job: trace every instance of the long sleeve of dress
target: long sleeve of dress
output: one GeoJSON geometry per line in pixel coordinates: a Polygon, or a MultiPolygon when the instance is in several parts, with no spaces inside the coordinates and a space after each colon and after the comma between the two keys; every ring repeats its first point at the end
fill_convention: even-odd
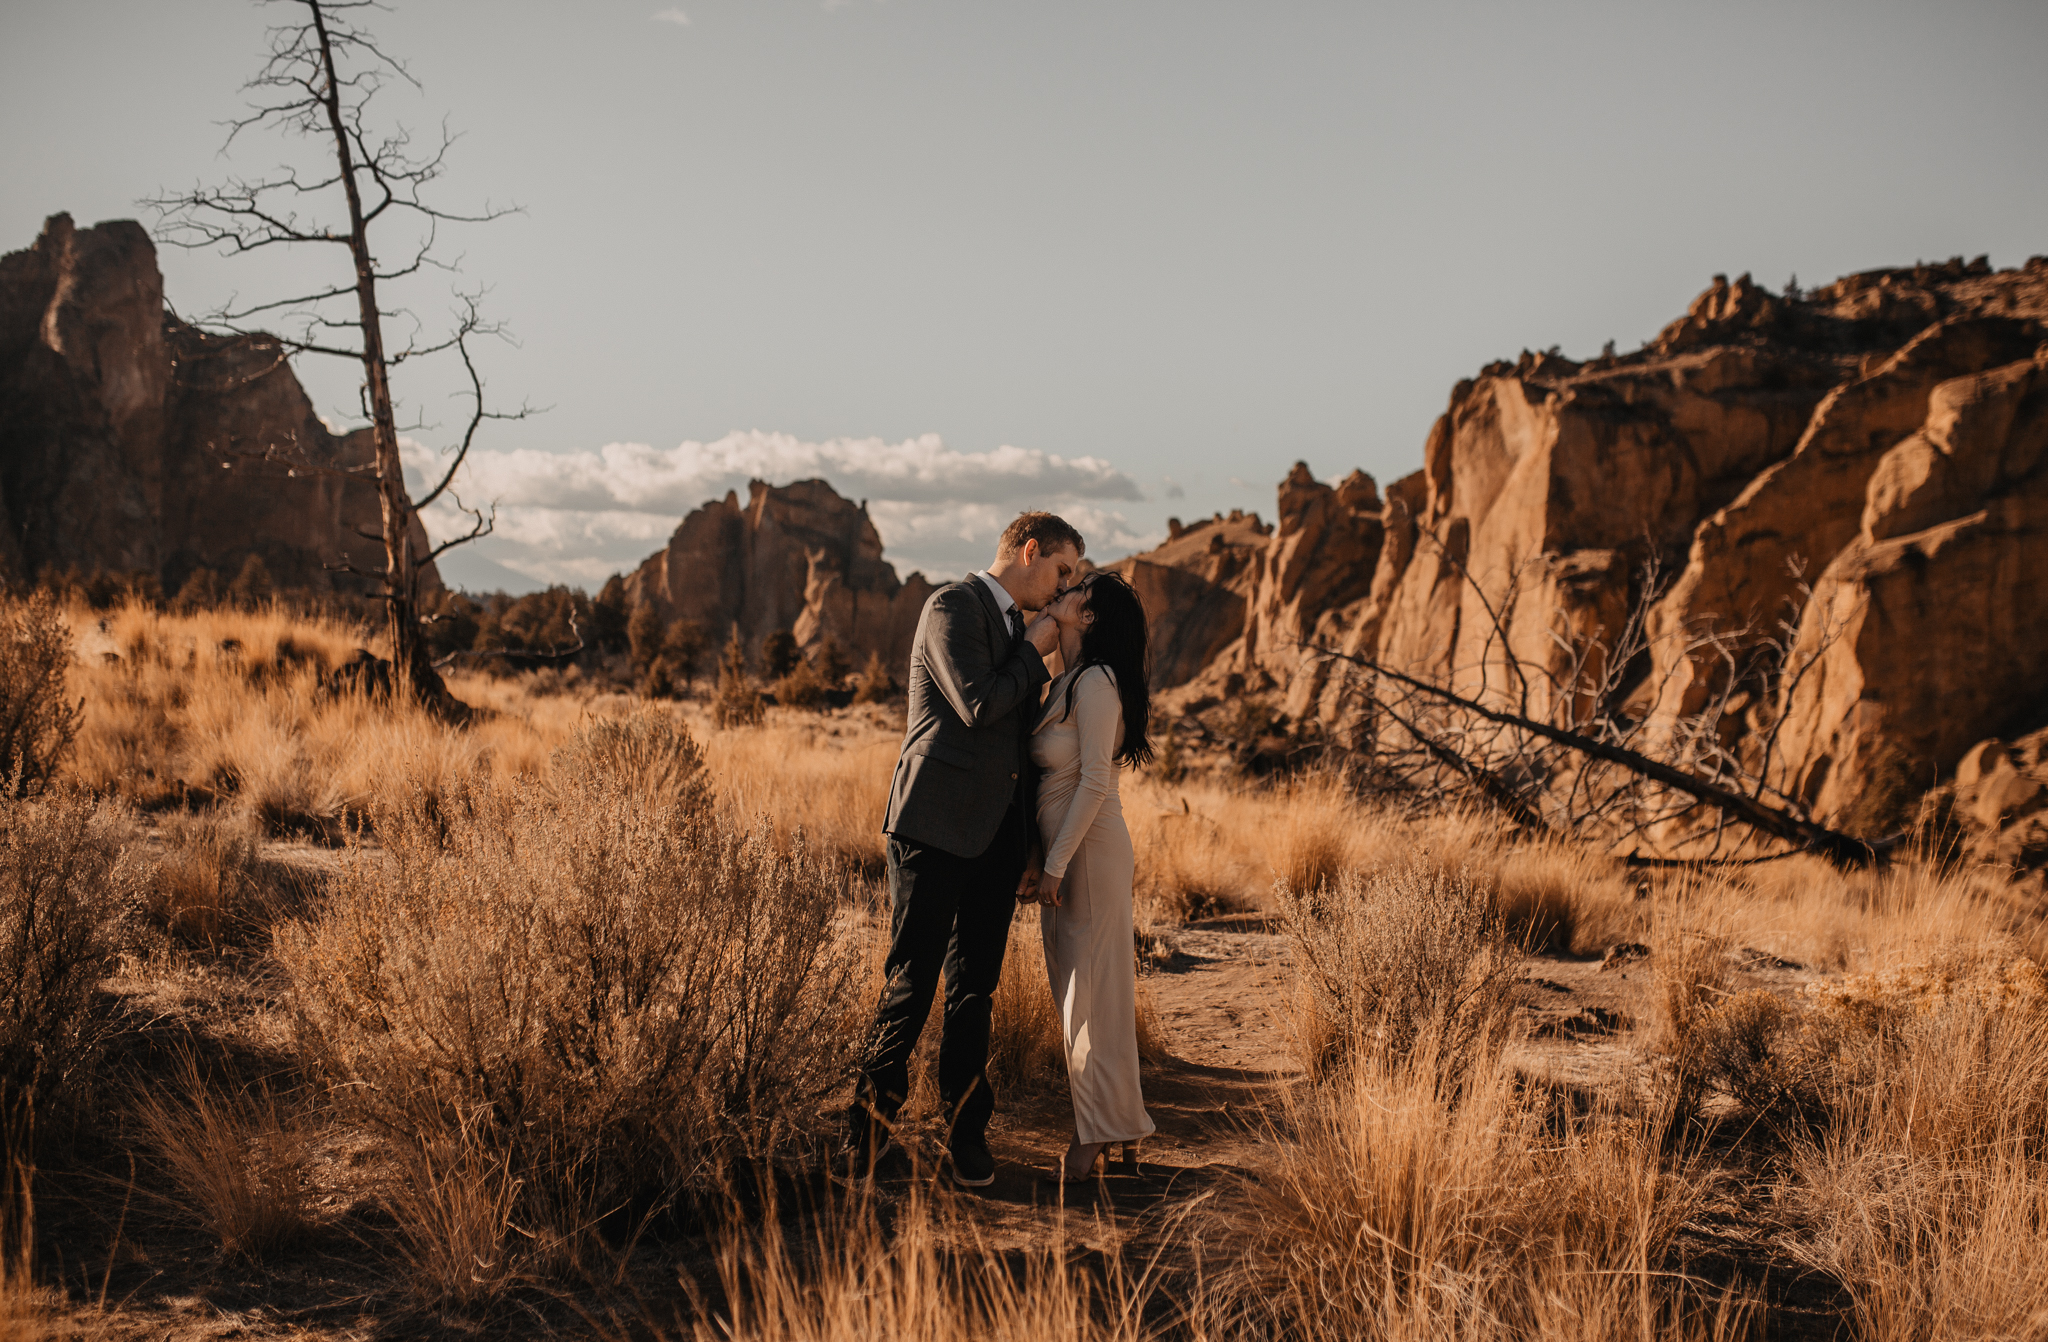
{"type": "Polygon", "coordinates": [[[1049,843],[1043,870],[1048,876],[1062,877],[1081,842],[1091,828],[1104,802],[1117,788],[1117,767],[1114,757],[1122,736],[1122,709],[1113,674],[1104,666],[1092,666],[1081,672],[1074,689],[1073,711],[1078,731],[1080,758],[1080,778],[1062,821],[1058,836],[1049,843]]]}

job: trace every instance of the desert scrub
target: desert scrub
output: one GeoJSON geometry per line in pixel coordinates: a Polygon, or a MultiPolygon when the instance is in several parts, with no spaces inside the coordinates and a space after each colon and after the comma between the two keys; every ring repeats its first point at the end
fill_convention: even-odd
{"type": "Polygon", "coordinates": [[[8,1135],[52,1109],[82,1101],[89,1092],[102,1031],[94,1010],[94,990],[114,965],[129,901],[130,871],[121,860],[125,830],[119,818],[84,798],[59,795],[36,801],[0,801],[0,1099],[8,1135]]]}
{"type": "Polygon", "coordinates": [[[81,724],[81,706],[68,697],[67,675],[73,657],[70,627],[51,594],[40,591],[26,601],[8,600],[0,605],[0,789],[14,799],[44,792],[71,747],[81,724]]]}
{"type": "Polygon", "coordinates": [[[1469,1055],[1493,1056],[1505,1040],[1520,957],[1488,891],[1452,872],[1420,864],[1365,872],[1349,870],[1312,891],[1281,882],[1275,887],[1307,997],[1295,1035],[1304,1065],[1314,1074],[1329,1074],[1349,1057],[1379,1054],[1400,1058],[1422,1051],[1445,1067],[1462,1067],[1469,1055]]]}
{"type": "Polygon", "coordinates": [[[733,1161],[771,1159],[817,1123],[818,1101],[843,1075],[845,1002],[853,955],[832,932],[840,902],[838,874],[796,841],[781,847],[765,829],[741,830],[721,821],[705,803],[697,746],[674,719],[650,713],[626,725],[601,724],[560,753],[546,780],[527,784],[476,775],[435,791],[420,789],[374,815],[382,850],[353,847],[321,918],[282,929],[276,949],[292,985],[302,1050],[345,1112],[422,1150],[468,1149],[467,1164],[502,1167],[517,1183],[524,1225],[578,1226],[636,1196],[709,1191],[733,1161]]]}

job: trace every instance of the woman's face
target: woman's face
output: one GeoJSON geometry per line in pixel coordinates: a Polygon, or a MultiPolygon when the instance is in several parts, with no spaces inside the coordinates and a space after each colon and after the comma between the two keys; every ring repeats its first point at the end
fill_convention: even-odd
{"type": "Polygon", "coordinates": [[[1089,583],[1083,582],[1071,587],[1051,604],[1047,611],[1063,629],[1083,627],[1092,620],[1092,615],[1087,609],[1089,583]]]}

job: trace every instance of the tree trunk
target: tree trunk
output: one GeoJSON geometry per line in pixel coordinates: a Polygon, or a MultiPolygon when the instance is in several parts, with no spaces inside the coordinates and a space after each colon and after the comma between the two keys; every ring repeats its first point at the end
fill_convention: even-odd
{"type": "Polygon", "coordinates": [[[375,475],[386,560],[386,623],[391,655],[394,698],[445,710],[450,698],[432,663],[420,625],[417,586],[422,556],[414,555],[410,527],[413,513],[404,478],[375,286],[375,271],[348,133],[341,112],[338,79],[322,6],[315,0],[310,4],[326,80],[324,101],[349,210],[350,248],[355,270],[366,396],[372,419],[375,475]]]}

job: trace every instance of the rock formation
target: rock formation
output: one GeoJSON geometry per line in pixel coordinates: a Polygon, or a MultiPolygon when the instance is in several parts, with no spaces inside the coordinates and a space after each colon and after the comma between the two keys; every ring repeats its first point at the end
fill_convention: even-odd
{"type": "MultiPolygon", "coordinates": [[[[61,213],[50,218],[33,248],[0,257],[0,563],[18,577],[69,566],[155,574],[168,591],[202,566],[232,577],[252,553],[260,556],[278,585],[318,590],[367,591],[364,581],[328,568],[343,561],[381,568],[381,545],[355,533],[379,528],[377,497],[369,484],[245,460],[238,455],[277,445],[294,448],[312,463],[343,468],[371,460],[368,430],[336,437],[320,422],[277,343],[263,337],[221,338],[203,334],[167,311],[152,243],[133,221],[113,221],[80,231],[61,213]]],[[[429,592],[441,586],[430,565],[421,577],[429,592]]]]}
{"type": "Polygon", "coordinates": [[[1458,383],[1426,443],[1423,469],[1376,496],[1364,476],[1330,488],[1298,465],[1280,488],[1280,524],[1269,531],[1220,521],[1176,529],[1166,545],[1121,563],[1159,614],[1156,679],[1170,701],[1198,711],[1236,690],[1270,693],[1292,714],[1336,722],[1345,710],[1324,663],[1302,657],[1304,640],[1339,647],[1485,695],[1505,693],[1504,647],[1526,664],[1560,669],[1590,648],[1594,658],[1645,601],[1655,664],[1629,670],[1662,720],[1695,710],[1718,686],[1720,660],[1688,661],[1686,633],[1713,629],[1737,646],[1792,627],[1803,676],[1781,687],[1772,780],[1810,802],[1821,820],[1872,834],[1901,824],[1918,798],[1989,747],[2048,725],[2048,260],[2037,257],[2020,270],[1993,271],[1983,259],[1852,275],[1820,290],[1779,296],[1722,276],[1644,350],[1585,362],[1529,353],[1458,383]]]}
{"type": "Polygon", "coordinates": [[[823,480],[803,480],[778,488],[756,479],[745,507],[734,492],[685,516],[664,549],[649,557],[627,580],[628,604],[651,601],[663,619],[700,621],[717,640],[736,624],[751,653],[769,632],[792,630],[802,648],[813,649],[834,638],[856,668],[873,651],[901,675],[925,600],[936,587],[919,572],[902,582],[883,558],[880,538],[864,507],[842,498],[823,480]]]}

